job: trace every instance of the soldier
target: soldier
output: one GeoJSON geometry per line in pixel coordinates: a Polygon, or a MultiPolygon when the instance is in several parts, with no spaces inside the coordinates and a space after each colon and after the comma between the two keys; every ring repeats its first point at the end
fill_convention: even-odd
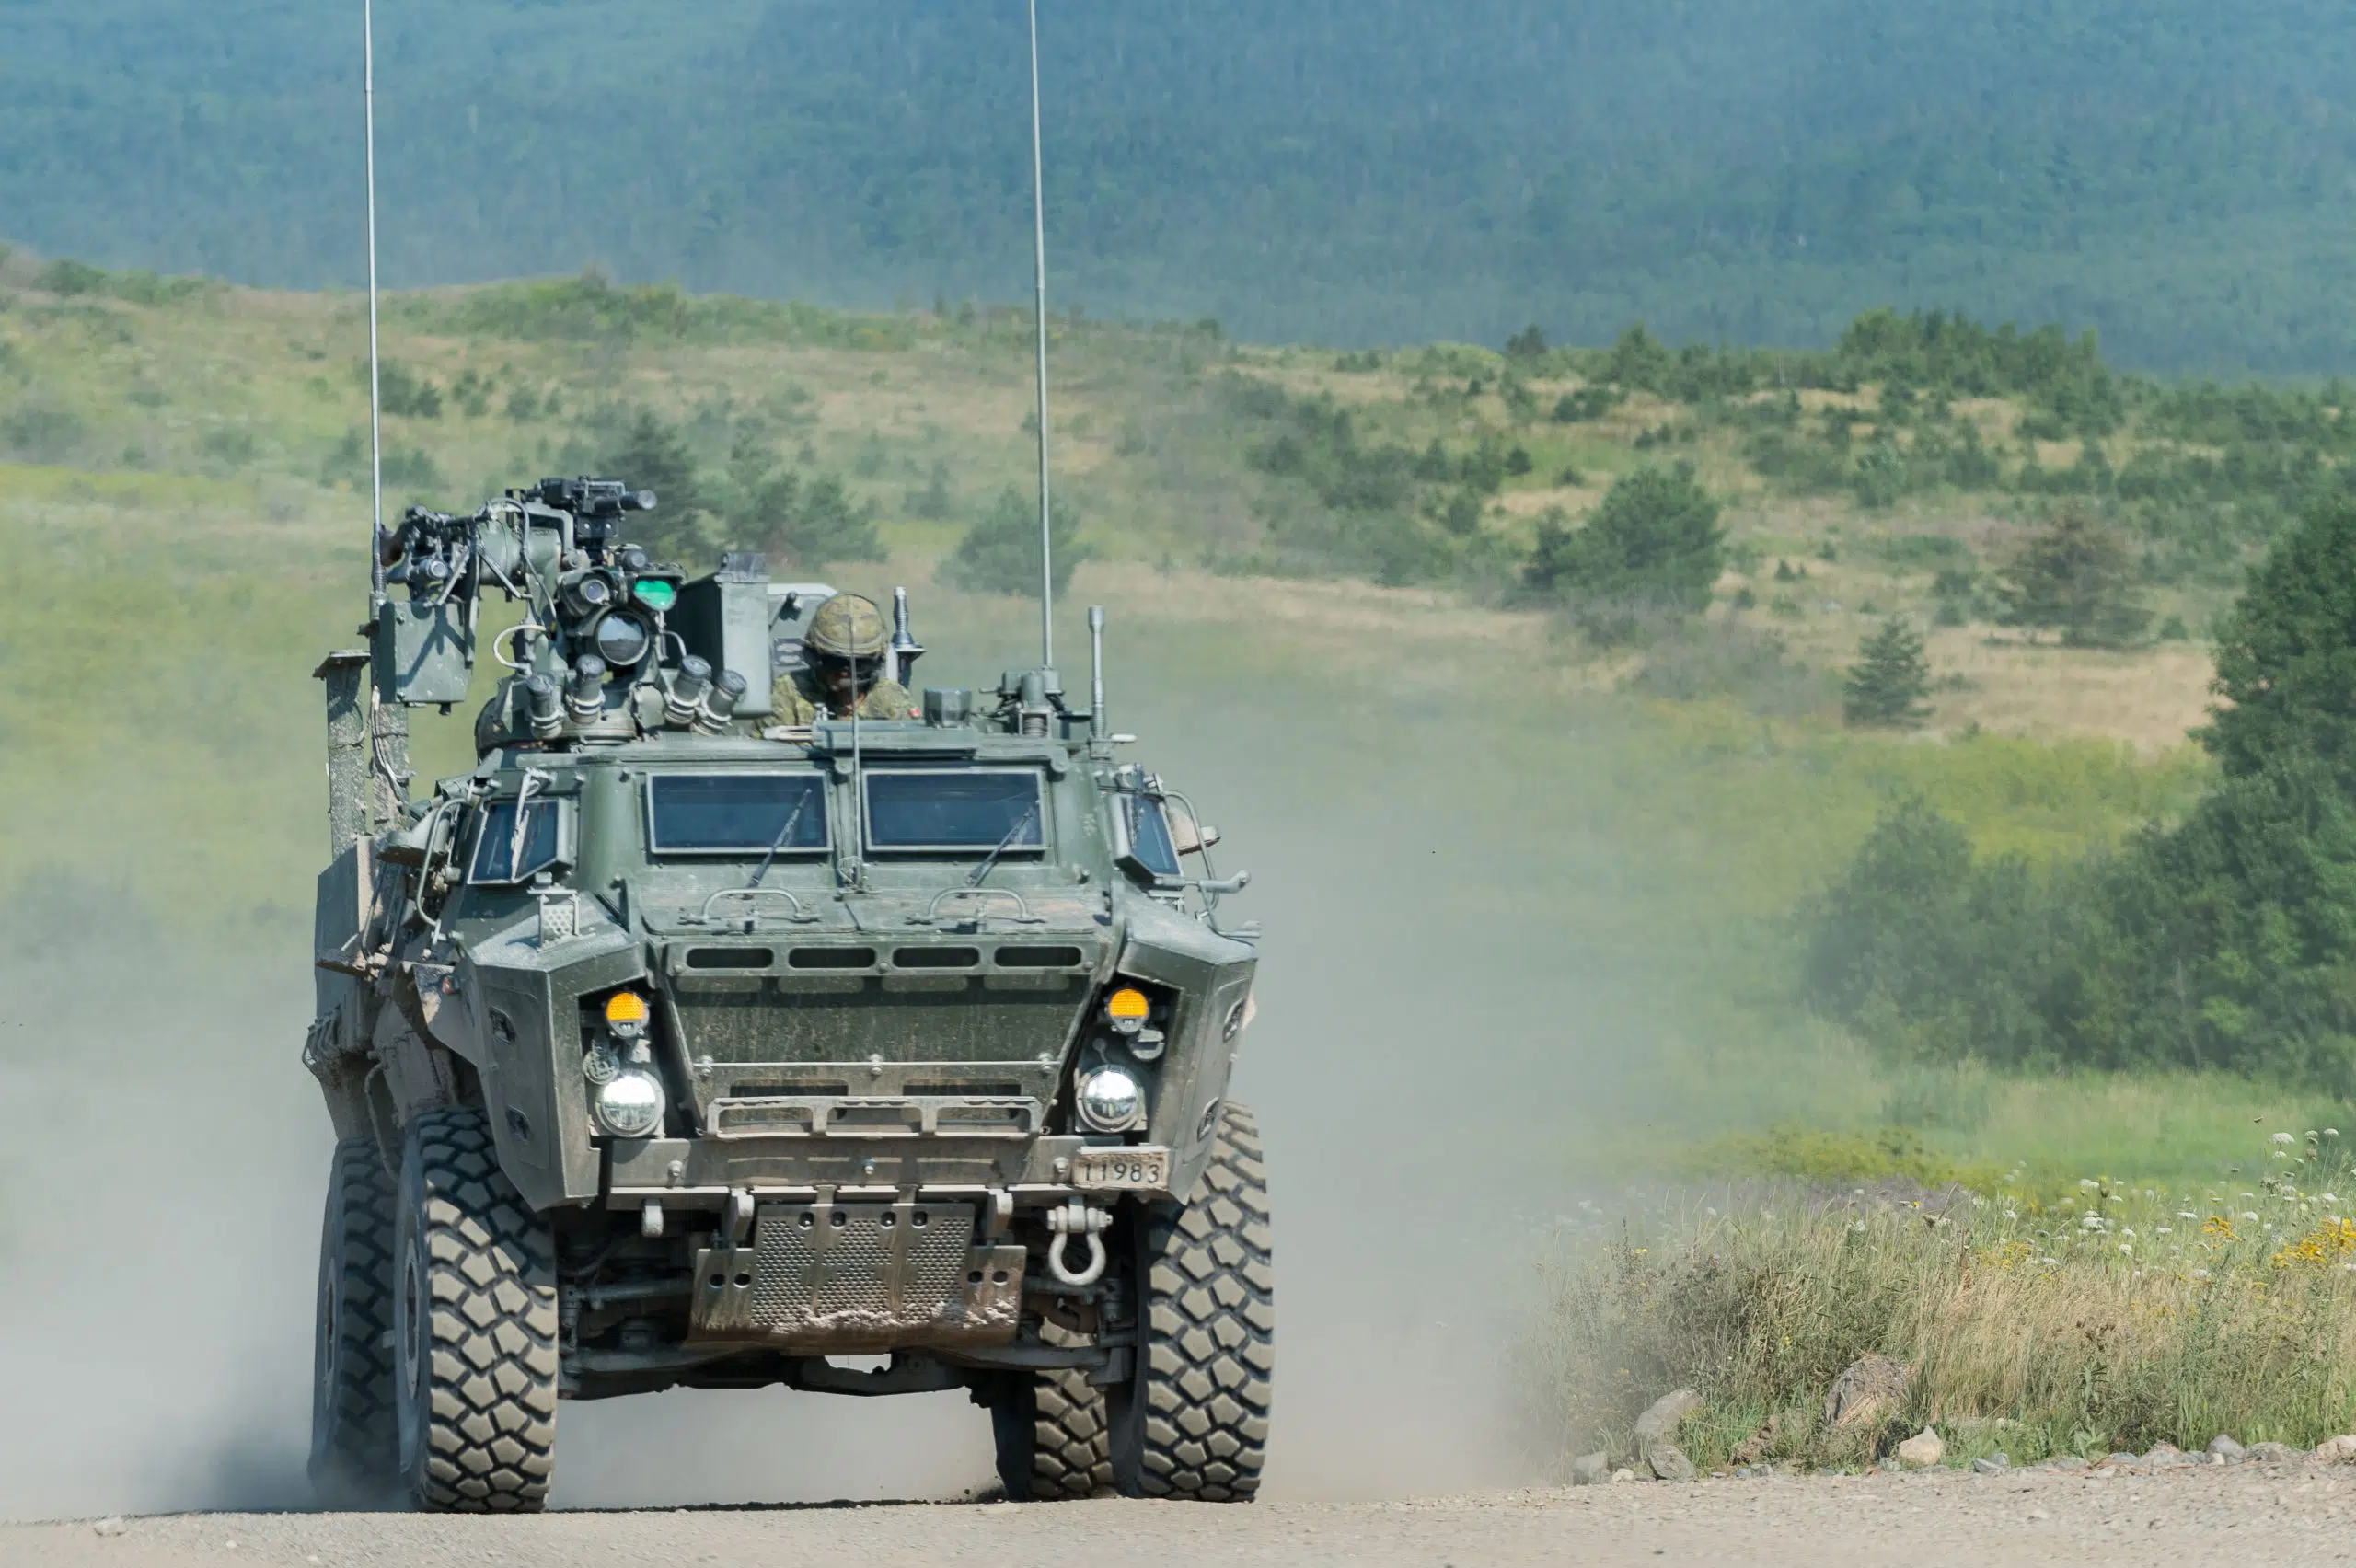
{"type": "Polygon", "coordinates": [[[904,720],[916,716],[908,692],[895,680],[881,678],[890,640],[877,605],[862,596],[844,594],[826,600],[813,614],[804,634],[805,668],[780,675],[772,687],[773,723],[806,727],[822,716],[849,717],[855,702],[861,720],[904,720]]]}

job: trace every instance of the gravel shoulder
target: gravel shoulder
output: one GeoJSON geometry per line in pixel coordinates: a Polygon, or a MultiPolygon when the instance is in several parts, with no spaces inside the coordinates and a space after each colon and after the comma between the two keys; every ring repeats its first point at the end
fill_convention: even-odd
{"type": "Polygon", "coordinates": [[[769,1568],[778,1563],[927,1565],[1087,1560],[1093,1568],[1167,1568],[1171,1563],[1396,1564],[1432,1568],[1520,1563],[1842,1565],[2139,1564],[2228,1557],[2283,1565],[2347,1562],[2356,1555],[2356,1469],[2304,1463],[1984,1476],[1942,1471],[1905,1476],[1771,1478],[1495,1493],[1380,1504],[1269,1503],[1233,1507],[1109,1501],[1056,1504],[926,1503],[574,1513],[502,1519],[380,1515],[190,1515],[0,1526],[0,1563],[64,1568],[577,1568],[620,1563],[769,1568]]]}

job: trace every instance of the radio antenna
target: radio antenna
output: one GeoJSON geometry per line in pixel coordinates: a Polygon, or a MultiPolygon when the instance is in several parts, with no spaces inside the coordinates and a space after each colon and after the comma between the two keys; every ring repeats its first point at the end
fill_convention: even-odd
{"type": "Polygon", "coordinates": [[[1049,456],[1047,356],[1047,293],[1044,208],[1044,191],[1037,0],[1029,0],[1030,53],[1033,121],[1036,354],[1036,419],[1040,517],[1043,666],[1051,670],[1055,663],[1052,597],[1053,584],[1049,456]]]}
{"type": "Polygon", "coordinates": [[[372,620],[385,594],[381,396],[375,167],[374,128],[373,0],[364,0],[364,102],[366,179],[366,219],[372,493],[371,592],[370,613],[372,620]]]}

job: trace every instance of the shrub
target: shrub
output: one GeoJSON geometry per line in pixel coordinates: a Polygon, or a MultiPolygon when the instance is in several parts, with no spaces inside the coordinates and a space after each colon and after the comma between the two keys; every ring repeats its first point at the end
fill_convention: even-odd
{"type": "MultiPolygon", "coordinates": [[[[989,511],[967,531],[951,556],[941,564],[940,575],[949,584],[971,592],[1029,595],[1038,594],[1041,577],[1039,514],[1037,507],[1014,487],[1007,488],[989,511]]],[[[1050,510],[1049,538],[1053,552],[1054,593],[1058,598],[1068,592],[1074,569],[1097,552],[1079,536],[1077,519],[1058,498],[1050,510]]]]}
{"type": "Polygon", "coordinates": [[[1708,605],[1713,585],[1725,568],[1725,542],[1718,523],[1720,505],[1699,485],[1690,464],[1670,468],[1645,467],[1618,479],[1583,526],[1573,532],[1557,514],[1541,521],[1534,548],[1522,571],[1523,588],[1532,594],[1559,600],[1643,606],[1675,613],[1698,613],[1708,605]]]}

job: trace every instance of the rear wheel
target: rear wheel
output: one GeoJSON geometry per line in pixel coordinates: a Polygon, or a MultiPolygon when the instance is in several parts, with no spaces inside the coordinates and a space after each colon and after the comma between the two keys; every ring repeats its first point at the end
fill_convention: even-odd
{"type": "Polygon", "coordinates": [[[498,1167],[485,1113],[468,1106],[428,1112],[412,1120],[408,1133],[398,1205],[398,1287],[395,1325],[399,1464],[414,1505],[428,1511],[534,1512],[543,1507],[551,1480],[558,1385],[558,1311],[551,1235],[498,1167]]]}
{"type": "Polygon", "coordinates": [[[314,1406],[308,1475],[321,1503],[330,1507],[379,1505],[398,1489],[393,1355],[395,1186],[373,1138],[341,1140],[333,1155],[322,1227],[315,1331],[314,1406]]]}
{"type": "Polygon", "coordinates": [[[1013,1375],[1009,1388],[991,1410],[999,1478],[1010,1499],[1052,1501],[1112,1494],[1113,1481],[1109,1451],[1108,1413],[1104,1390],[1090,1385],[1080,1369],[1013,1375]]]}
{"type": "Polygon", "coordinates": [[[1111,1400],[1112,1458],[1115,1482],[1123,1494],[1222,1502],[1248,1502],[1256,1493],[1265,1454],[1275,1355],[1270,1210],[1255,1120],[1248,1110],[1230,1102],[1223,1108],[1210,1164],[1189,1203],[1149,1205],[1137,1226],[1139,1334],[1135,1378],[1111,1400]]]}

